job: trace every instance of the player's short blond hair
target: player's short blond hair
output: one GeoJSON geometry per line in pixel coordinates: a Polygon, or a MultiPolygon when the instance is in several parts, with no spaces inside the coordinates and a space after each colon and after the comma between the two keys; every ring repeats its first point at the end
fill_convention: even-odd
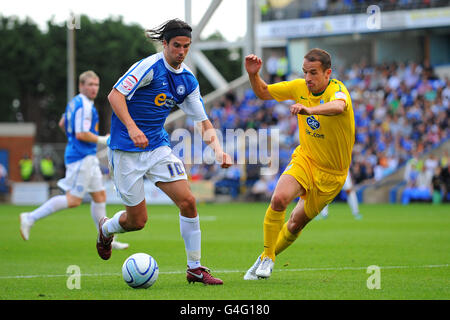
{"type": "Polygon", "coordinates": [[[79,83],[81,84],[83,84],[88,80],[86,79],[95,78],[99,79],[98,75],[93,71],[91,70],[89,70],[84,72],[79,75],[79,83]]]}

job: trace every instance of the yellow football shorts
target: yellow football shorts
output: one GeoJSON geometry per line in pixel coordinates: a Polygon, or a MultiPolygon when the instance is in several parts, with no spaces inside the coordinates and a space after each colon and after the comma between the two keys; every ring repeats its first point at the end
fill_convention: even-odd
{"type": "Polygon", "coordinates": [[[305,214],[311,219],[312,219],[321,212],[324,207],[331,202],[340,192],[346,180],[347,172],[343,173],[322,170],[315,166],[309,158],[304,154],[296,149],[292,155],[291,161],[283,173],[293,176],[304,188],[307,192],[301,197],[304,201],[305,214]]]}

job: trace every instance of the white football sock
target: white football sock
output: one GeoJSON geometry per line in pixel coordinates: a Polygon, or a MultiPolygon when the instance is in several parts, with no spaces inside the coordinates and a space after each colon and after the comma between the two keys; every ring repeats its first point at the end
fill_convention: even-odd
{"type": "Polygon", "coordinates": [[[195,218],[189,218],[185,217],[180,214],[179,216],[180,220],[180,231],[185,243],[185,247],[187,258],[187,264],[190,269],[194,269],[201,266],[200,262],[201,254],[201,233],[198,214],[195,218]]]}
{"type": "Polygon", "coordinates": [[[323,217],[328,217],[328,205],[327,205],[322,209],[321,214],[323,217]]]}
{"type": "Polygon", "coordinates": [[[355,216],[359,215],[359,210],[357,197],[355,191],[351,191],[347,196],[347,202],[351,209],[353,215],[355,216]]]}
{"type": "Polygon", "coordinates": [[[57,211],[68,208],[68,204],[66,195],[61,195],[50,198],[49,200],[48,200],[38,208],[30,213],[27,218],[34,223],[34,222],[47,216],[57,211]]]}
{"type": "Polygon", "coordinates": [[[96,229],[98,229],[99,223],[102,218],[106,216],[106,203],[104,202],[98,203],[94,201],[91,201],[91,205],[90,207],[91,211],[91,215],[93,220],[95,224],[96,229]]]}
{"type": "Polygon", "coordinates": [[[126,230],[122,228],[122,227],[119,222],[120,217],[125,211],[123,210],[118,212],[114,215],[114,216],[103,224],[102,229],[103,234],[105,237],[109,237],[114,234],[117,233],[122,233],[126,232],[126,230]]]}

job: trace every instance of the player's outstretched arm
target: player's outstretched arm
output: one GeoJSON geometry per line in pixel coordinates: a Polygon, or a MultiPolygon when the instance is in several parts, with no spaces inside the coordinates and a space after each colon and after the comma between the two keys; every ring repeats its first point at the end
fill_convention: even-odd
{"type": "Polygon", "coordinates": [[[248,74],[250,83],[255,94],[259,98],[263,100],[272,100],[273,98],[269,92],[267,85],[263,79],[259,76],[259,72],[261,68],[262,64],[262,60],[254,54],[251,54],[245,57],[245,67],[248,74]]]}
{"type": "Polygon", "coordinates": [[[135,146],[144,149],[148,146],[148,140],[144,133],[139,129],[134,121],[129,114],[128,107],[126,103],[125,96],[117,90],[118,89],[113,88],[108,96],[108,99],[114,112],[121,122],[124,124],[128,131],[128,133],[135,146]]]}

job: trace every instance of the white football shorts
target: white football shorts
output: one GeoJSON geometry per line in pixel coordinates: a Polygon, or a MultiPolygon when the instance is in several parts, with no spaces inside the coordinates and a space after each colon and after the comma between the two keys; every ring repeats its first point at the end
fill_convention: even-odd
{"type": "Polygon", "coordinates": [[[144,181],[144,177],[148,179],[155,184],[158,182],[171,182],[179,180],[187,180],[186,172],[182,161],[174,155],[171,148],[167,146],[161,146],[151,151],[137,152],[128,152],[108,149],[108,156],[110,168],[116,190],[126,206],[136,206],[145,199],[144,181]]]}
{"type": "Polygon", "coordinates": [[[343,190],[346,191],[350,190],[350,188],[351,190],[353,186],[352,179],[350,173],[350,172],[349,170],[347,177],[343,186],[343,190]]]}
{"type": "Polygon", "coordinates": [[[89,155],[78,161],[66,165],[66,174],[64,178],[59,180],[57,184],[60,188],[74,196],[79,198],[83,198],[85,194],[105,190],[101,171],[98,158],[94,155],[89,155]]]}

